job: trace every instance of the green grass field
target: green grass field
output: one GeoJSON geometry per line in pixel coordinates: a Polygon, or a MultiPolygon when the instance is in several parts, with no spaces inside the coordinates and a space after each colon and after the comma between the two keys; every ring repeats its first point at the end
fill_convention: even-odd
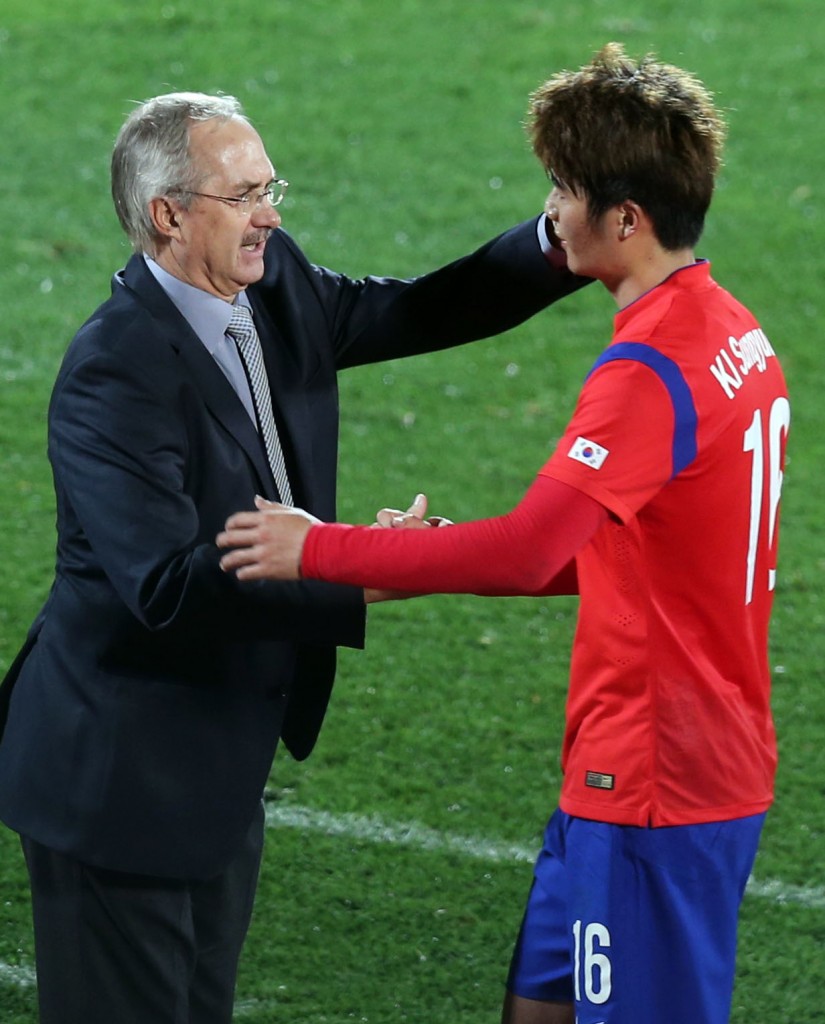
{"type": "MultiPolygon", "coordinates": [[[[8,665],[51,581],[54,540],[53,496],[45,451],[45,407],[61,354],[76,327],[107,293],[110,275],[129,255],[107,197],[110,144],[132,101],[177,88],[238,94],[291,186],[283,223],[315,261],[351,273],[413,274],[460,254],[541,208],[547,184],[520,127],[529,91],[556,69],[579,65],[610,38],[688,67],[712,87],[731,124],[726,166],[699,253],[713,259],[715,276],[756,311],[786,367],[794,416],[783,516],[784,537],[773,634],[774,702],[782,754],[778,790],[742,915],[740,967],[732,1020],[738,1024],[812,1024],[824,1018],[825,652],[822,578],[825,559],[822,301],[823,208],[821,119],[825,22],[817,0],[693,0],[581,0],[577,3],[395,0],[194,3],[190,0],[4,0],[0,17],[0,223],[0,474],[0,671],[8,665]]],[[[240,974],[237,1019],[252,1024],[348,1024],[352,1021],[489,1024],[497,1021],[506,966],[531,874],[530,859],[559,788],[558,753],[574,606],[571,602],[432,598],[373,610],[367,652],[345,652],[327,724],[315,754],[303,765],[279,754],[268,790],[270,828],[256,915],[240,974]]],[[[458,519],[505,511],[520,497],[566,421],[583,375],[608,337],[613,308],[606,293],[593,287],[508,335],[461,351],[352,371],[342,379],[341,516],[363,522],[382,504],[406,505],[418,489],[428,491],[433,509],[458,519]]],[[[37,1019],[26,878],[14,835],[0,833],[0,1021],[31,1024],[37,1019]]]]}

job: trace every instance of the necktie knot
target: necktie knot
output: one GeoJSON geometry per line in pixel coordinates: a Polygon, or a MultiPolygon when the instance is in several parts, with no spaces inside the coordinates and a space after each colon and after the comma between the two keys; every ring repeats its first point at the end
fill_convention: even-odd
{"type": "Polygon", "coordinates": [[[254,337],[256,333],[252,317],[251,311],[246,305],[236,304],[232,308],[232,312],[230,320],[226,333],[228,334],[240,344],[247,344],[254,337]]]}

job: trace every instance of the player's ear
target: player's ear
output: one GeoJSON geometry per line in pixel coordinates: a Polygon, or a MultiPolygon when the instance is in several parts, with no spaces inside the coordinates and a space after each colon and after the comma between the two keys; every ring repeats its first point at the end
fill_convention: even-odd
{"type": "Polygon", "coordinates": [[[637,232],[643,215],[643,212],[640,206],[632,200],[627,200],[616,207],[617,215],[617,230],[619,239],[625,239],[629,238],[637,232]]]}

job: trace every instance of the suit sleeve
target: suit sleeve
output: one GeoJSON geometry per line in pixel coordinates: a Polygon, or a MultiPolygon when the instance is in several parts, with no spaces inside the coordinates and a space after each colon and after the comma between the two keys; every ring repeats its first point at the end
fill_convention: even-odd
{"type": "MultiPolygon", "coordinates": [[[[311,266],[311,285],[326,312],[328,333],[333,342],[338,369],[443,349],[499,334],[520,324],[544,308],[589,283],[589,279],[578,277],[543,253],[539,242],[535,217],[493,239],[474,252],[432,272],[410,280],[371,276],[356,281],[321,267],[311,266]]],[[[304,258],[291,239],[284,235],[282,240],[300,260],[304,258]]]]}
{"type": "Polygon", "coordinates": [[[50,408],[49,444],[60,518],[63,523],[61,561],[81,588],[88,574],[90,593],[99,594],[102,575],[132,615],[147,628],[160,631],[179,627],[221,631],[229,639],[266,639],[359,646],[363,643],[363,596],[359,590],[316,584],[268,584],[245,587],[221,571],[213,536],[235,501],[229,493],[224,503],[199,494],[198,452],[186,406],[191,397],[180,385],[180,375],[159,361],[175,359],[150,348],[139,356],[126,357],[99,351],[65,369],[57,383],[50,408]]]}

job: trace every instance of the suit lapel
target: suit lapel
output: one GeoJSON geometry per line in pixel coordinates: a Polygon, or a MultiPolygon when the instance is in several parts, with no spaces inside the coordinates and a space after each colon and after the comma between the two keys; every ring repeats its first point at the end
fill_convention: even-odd
{"type": "Polygon", "coordinates": [[[114,278],[113,289],[124,286],[130,289],[156,320],[159,336],[165,339],[185,362],[188,376],[195,384],[212,414],[236,440],[256,468],[262,496],[275,497],[274,483],[269,465],[257,431],[235,391],[214,359],[147,268],[142,257],[134,256],[129,262],[123,272],[114,278]]]}

